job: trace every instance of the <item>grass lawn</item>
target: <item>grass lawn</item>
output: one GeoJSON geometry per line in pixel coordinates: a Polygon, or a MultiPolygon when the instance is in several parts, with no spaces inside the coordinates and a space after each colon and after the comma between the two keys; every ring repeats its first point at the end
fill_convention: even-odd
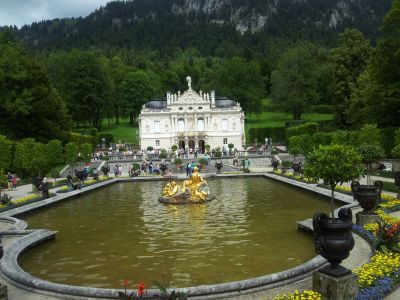
{"type": "Polygon", "coordinates": [[[107,120],[104,120],[103,123],[102,130],[98,132],[101,133],[110,133],[114,135],[114,142],[119,142],[119,141],[127,143],[132,144],[138,145],[137,133],[138,129],[137,127],[131,127],[129,124],[129,120],[120,120],[120,124],[118,125],[115,124],[113,120],[109,126],[107,120]]]}
{"type": "MultiPolygon", "coordinates": [[[[286,122],[293,119],[292,114],[288,113],[278,112],[263,112],[260,114],[248,114],[246,117],[246,131],[248,128],[271,127],[284,127],[286,122]]],[[[334,120],[334,114],[307,113],[302,115],[302,120],[311,121],[317,121],[334,120]]]]}
{"type": "MultiPolygon", "coordinates": [[[[285,127],[286,122],[293,120],[292,114],[288,113],[280,112],[263,112],[260,114],[246,114],[246,120],[245,125],[246,139],[248,140],[250,136],[249,133],[249,128],[266,128],[285,127]]],[[[334,119],[334,114],[309,113],[302,114],[302,120],[309,121],[328,121],[334,119]]]]}

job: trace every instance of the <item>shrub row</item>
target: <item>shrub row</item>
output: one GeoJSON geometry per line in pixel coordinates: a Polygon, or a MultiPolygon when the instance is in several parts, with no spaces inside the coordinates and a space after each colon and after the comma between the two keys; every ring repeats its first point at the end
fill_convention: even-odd
{"type": "Polygon", "coordinates": [[[316,134],[319,128],[318,123],[314,122],[308,122],[297,126],[287,128],[286,133],[286,137],[287,139],[293,136],[305,135],[306,134],[311,135],[316,134]]]}
{"type": "Polygon", "coordinates": [[[272,138],[273,143],[274,142],[284,142],[285,140],[285,134],[286,128],[284,127],[265,127],[261,128],[250,128],[248,132],[249,134],[248,141],[253,142],[256,138],[258,142],[264,143],[265,137],[272,138]]]}
{"type": "Polygon", "coordinates": [[[94,145],[100,144],[102,143],[102,139],[104,138],[106,142],[106,144],[112,143],[114,142],[114,138],[113,134],[109,133],[96,133],[93,137],[92,135],[88,135],[76,132],[69,132],[68,137],[68,141],[76,144],[79,145],[86,143],[88,143],[94,145]]]}

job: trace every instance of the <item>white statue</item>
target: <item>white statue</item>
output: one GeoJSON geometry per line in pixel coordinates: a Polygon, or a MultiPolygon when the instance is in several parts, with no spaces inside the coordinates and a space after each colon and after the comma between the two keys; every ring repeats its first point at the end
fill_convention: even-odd
{"type": "Polygon", "coordinates": [[[188,83],[188,90],[192,90],[191,85],[191,77],[189,76],[188,75],[186,79],[188,83]]]}

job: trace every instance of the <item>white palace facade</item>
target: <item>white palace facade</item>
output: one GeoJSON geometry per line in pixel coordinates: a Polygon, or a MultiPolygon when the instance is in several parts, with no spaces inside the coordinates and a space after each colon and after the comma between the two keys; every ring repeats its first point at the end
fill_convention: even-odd
{"type": "Polygon", "coordinates": [[[167,93],[166,99],[161,99],[153,100],[143,105],[139,119],[139,130],[141,149],[146,149],[149,145],[156,149],[171,149],[172,145],[176,144],[180,150],[182,148],[188,151],[193,151],[197,150],[201,153],[204,153],[205,145],[210,145],[211,149],[219,147],[227,149],[228,144],[232,143],[236,149],[241,150],[245,142],[244,117],[240,104],[232,100],[225,98],[216,98],[214,90],[207,94],[200,91],[198,93],[191,88],[191,78],[187,76],[188,88],[182,95],[179,91],[177,94],[167,93]]]}

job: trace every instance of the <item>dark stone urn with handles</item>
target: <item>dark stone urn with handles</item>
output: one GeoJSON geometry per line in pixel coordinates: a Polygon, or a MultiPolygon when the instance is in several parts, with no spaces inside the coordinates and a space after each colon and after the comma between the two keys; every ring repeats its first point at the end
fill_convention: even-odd
{"type": "Polygon", "coordinates": [[[338,213],[339,218],[331,218],[327,215],[323,213],[317,213],[314,215],[313,222],[315,241],[315,247],[316,253],[327,259],[330,265],[324,267],[319,270],[320,272],[333,277],[340,277],[345,276],[351,273],[351,270],[345,268],[339,265],[341,262],[348,257],[355,244],[351,230],[353,225],[352,220],[352,214],[350,208],[341,208],[338,213]]]}
{"type": "Polygon", "coordinates": [[[374,210],[379,202],[381,195],[383,187],[383,183],[381,181],[377,181],[372,185],[360,185],[359,182],[353,181],[351,185],[353,195],[355,200],[359,201],[359,205],[363,208],[362,214],[367,215],[376,215],[374,210]]]}

